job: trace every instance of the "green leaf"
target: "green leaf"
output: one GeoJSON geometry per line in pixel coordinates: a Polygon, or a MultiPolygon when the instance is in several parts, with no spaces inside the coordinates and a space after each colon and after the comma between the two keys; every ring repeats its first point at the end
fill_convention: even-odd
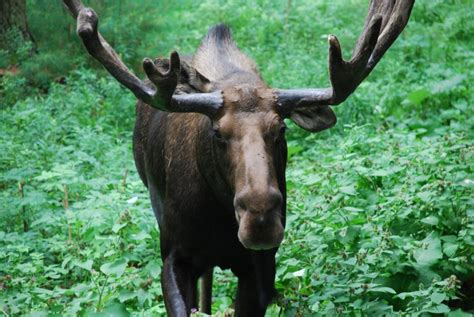
{"type": "Polygon", "coordinates": [[[288,147],[288,157],[290,157],[294,156],[294,155],[299,153],[304,150],[304,147],[298,145],[294,146],[290,145],[288,147]]]}
{"type": "Polygon", "coordinates": [[[292,273],[294,277],[303,277],[305,274],[305,270],[303,267],[303,269],[296,271],[292,273]]]}
{"type": "Polygon", "coordinates": [[[339,191],[342,193],[353,196],[354,195],[356,195],[356,190],[354,185],[351,185],[347,186],[343,186],[339,188],[339,191]]]}
{"type": "Polygon", "coordinates": [[[62,174],[55,172],[43,171],[40,175],[33,178],[39,181],[43,181],[50,180],[52,178],[54,178],[59,176],[62,174]]]}
{"type": "Polygon", "coordinates": [[[128,300],[135,298],[137,295],[137,293],[135,292],[125,290],[121,290],[119,294],[119,301],[122,303],[128,300]]]}
{"type": "Polygon", "coordinates": [[[130,314],[126,309],[126,308],[125,304],[119,302],[113,301],[107,304],[107,305],[102,312],[94,313],[89,313],[88,315],[92,317],[126,317],[130,316],[130,314]]]}
{"type": "Polygon", "coordinates": [[[430,96],[430,92],[428,90],[424,89],[419,89],[421,90],[412,91],[412,92],[408,94],[407,98],[412,104],[417,105],[421,104],[424,100],[430,96]]]}
{"type": "Polygon", "coordinates": [[[158,261],[154,260],[155,261],[150,261],[146,267],[148,271],[152,278],[156,279],[160,277],[161,269],[161,265],[158,261]]]}
{"type": "Polygon", "coordinates": [[[469,207],[466,211],[467,217],[472,218],[474,218],[474,209],[470,208],[469,207]]]}
{"type": "Polygon", "coordinates": [[[139,241],[147,239],[151,239],[151,237],[148,233],[144,231],[141,231],[136,234],[131,235],[131,238],[135,240],[139,241]]]}
{"type": "Polygon", "coordinates": [[[306,176],[302,179],[302,183],[305,185],[309,186],[320,183],[322,181],[322,177],[320,175],[316,174],[311,174],[307,175],[304,175],[306,176]]]}
{"type": "Polygon", "coordinates": [[[449,243],[449,242],[443,244],[443,253],[449,257],[453,257],[458,249],[459,247],[460,246],[456,243],[449,243]]]}
{"type": "Polygon", "coordinates": [[[422,192],[418,192],[416,196],[422,200],[424,202],[430,202],[431,198],[433,194],[432,192],[428,191],[424,191],[422,192]]]}
{"type": "Polygon", "coordinates": [[[450,308],[446,305],[445,304],[441,304],[434,307],[427,309],[423,310],[423,312],[426,312],[436,314],[444,314],[450,312],[450,308]]]}
{"type": "Polygon", "coordinates": [[[453,235],[445,235],[441,237],[441,239],[443,242],[447,242],[454,243],[457,241],[457,236],[453,235]]]}
{"type": "Polygon", "coordinates": [[[76,266],[84,269],[88,271],[91,271],[93,264],[93,260],[88,260],[84,262],[75,261],[74,264],[76,266]]]}
{"type": "Polygon", "coordinates": [[[359,236],[361,230],[361,226],[357,225],[352,225],[350,226],[341,228],[340,233],[339,233],[341,237],[341,242],[345,243],[349,243],[359,236]]]}
{"type": "Polygon", "coordinates": [[[117,233],[128,224],[124,223],[115,223],[113,227],[112,226],[112,231],[115,233],[117,233]]]}
{"type": "Polygon", "coordinates": [[[441,241],[435,233],[431,233],[429,236],[422,241],[422,246],[414,251],[414,257],[416,261],[419,265],[431,265],[435,263],[440,259],[442,259],[443,255],[441,249],[441,241]]]}
{"type": "Polygon", "coordinates": [[[371,176],[376,176],[383,177],[391,175],[396,173],[404,169],[404,167],[400,166],[395,166],[385,169],[379,169],[371,171],[368,175],[371,176]]]}
{"type": "Polygon", "coordinates": [[[147,302],[147,300],[151,303],[153,299],[153,296],[148,292],[142,289],[139,289],[137,293],[137,298],[140,305],[143,306],[146,300],[147,302]]]}
{"type": "Polygon", "coordinates": [[[122,276],[127,266],[127,261],[125,258],[121,258],[117,260],[116,261],[103,264],[100,268],[100,269],[106,276],[114,275],[118,277],[122,276]]]}
{"type": "Polygon", "coordinates": [[[396,291],[393,289],[389,287],[376,287],[368,289],[368,292],[374,292],[385,293],[396,294],[396,291]]]}
{"type": "Polygon", "coordinates": [[[357,259],[354,257],[352,257],[342,262],[344,264],[353,266],[354,265],[357,263],[357,259]]]}
{"type": "Polygon", "coordinates": [[[426,224],[434,226],[438,225],[439,221],[438,217],[434,216],[429,216],[422,219],[421,218],[421,222],[426,224]]]}
{"type": "Polygon", "coordinates": [[[352,300],[348,297],[350,296],[339,296],[341,297],[337,297],[334,301],[336,303],[344,303],[349,302],[352,300]]]}
{"type": "Polygon", "coordinates": [[[445,294],[436,292],[430,296],[431,301],[436,304],[440,304],[445,300],[446,296],[445,294]]]}
{"type": "Polygon", "coordinates": [[[361,212],[365,210],[363,209],[354,207],[348,206],[343,207],[344,210],[351,212],[361,212]]]}

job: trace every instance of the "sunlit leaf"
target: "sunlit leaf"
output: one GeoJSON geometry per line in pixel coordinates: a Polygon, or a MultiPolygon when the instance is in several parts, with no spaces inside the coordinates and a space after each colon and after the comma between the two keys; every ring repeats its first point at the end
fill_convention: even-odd
{"type": "Polygon", "coordinates": [[[125,258],[121,258],[113,262],[109,262],[104,264],[100,267],[100,270],[106,275],[113,275],[117,277],[118,277],[122,276],[127,266],[127,261],[125,258]]]}

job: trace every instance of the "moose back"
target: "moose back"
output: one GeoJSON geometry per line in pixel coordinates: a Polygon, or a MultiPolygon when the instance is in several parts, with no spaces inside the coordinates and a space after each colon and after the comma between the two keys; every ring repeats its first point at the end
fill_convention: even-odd
{"type": "Polygon", "coordinates": [[[136,120],[133,138],[133,150],[137,170],[150,195],[152,206],[160,228],[161,255],[163,262],[161,283],[167,312],[171,316],[188,316],[193,308],[197,308],[197,281],[201,277],[200,311],[210,313],[211,308],[212,271],[214,266],[231,269],[238,278],[238,286],[235,304],[235,316],[263,316],[269,303],[275,295],[275,255],[284,235],[286,204],[285,170],[287,161],[284,118],[288,118],[302,128],[312,132],[317,132],[331,127],[337,122],[331,107],[344,101],[369,74],[404,28],[415,0],[371,0],[364,28],[349,61],[343,61],[340,44],[335,36],[329,36],[329,71],[331,88],[279,89],[270,88],[261,77],[253,61],[239,50],[226,25],[212,26],[193,56],[185,59],[172,51],[170,58],[144,59],[143,67],[149,80],[142,81],[128,69],[98,31],[98,17],[92,9],[84,7],[80,0],[63,0],[66,6],[77,21],[77,31],[89,53],[101,63],[114,77],[137,97],[136,120]]]}

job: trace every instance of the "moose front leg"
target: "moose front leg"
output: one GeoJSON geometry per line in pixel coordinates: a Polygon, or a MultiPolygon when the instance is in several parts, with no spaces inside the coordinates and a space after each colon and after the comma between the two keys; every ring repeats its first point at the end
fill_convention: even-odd
{"type": "Polygon", "coordinates": [[[253,251],[252,258],[253,262],[251,269],[235,270],[234,272],[238,277],[238,286],[235,304],[235,317],[247,316],[251,317],[264,316],[268,305],[275,296],[276,292],[274,287],[275,273],[275,257],[276,249],[265,251],[253,251]]]}
{"type": "Polygon", "coordinates": [[[259,292],[257,282],[255,276],[240,276],[238,279],[238,285],[237,294],[235,302],[235,317],[254,317],[264,316],[266,310],[267,304],[259,300],[259,292]]]}
{"type": "Polygon", "coordinates": [[[190,315],[191,309],[197,306],[196,297],[196,292],[197,276],[191,266],[178,260],[173,252],[165,258],[162,275],[162,288],[168,317],[186,317],[190,315]]]}
{"type": "Polygon", "coordinates": [[[200,311],[206,314],[211,314],[212,298],[212,285],[213,273],[213,269],[212,267],[207,270],[204,273],[201,277],[201,281],[200,302],[200,311]]]}

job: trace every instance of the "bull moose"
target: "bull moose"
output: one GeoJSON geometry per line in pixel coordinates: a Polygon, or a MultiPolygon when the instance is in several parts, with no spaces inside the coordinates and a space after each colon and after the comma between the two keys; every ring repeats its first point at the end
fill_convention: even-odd
{"type": "Polygon", "coordinates": [[[371,0],[364,28],[349,61],[343,60],[340,44],[335,36],[329,36],[329,71],[331,88],[275,89],[269,87],[259,75],[255,63],[239,50],[231,35],[229,28],[222,24],[211,27],[193,57],[183,58],[173,51],[169,58],[143,59],[143,68],[149,80],[142,81],[129,70],[98,31],[98,17],[92,9],[84,7],[80,0],[63,0],[66,6],[77,21],[77,31],[89,53],[138,98],[136,109],[136,122],[133,137],[133,150],[136,167],[144,185],[148,188],[152,206],[159,225],[163,268],[161,281],[166,309],[169,316],[188,316],[193,308],[197,307],[197,281],[201,277],[200,310],[210,314],[213,266],[229,269],[239,278],[234,312],[236,316],[263,316],[269,303],[276,294],[274,286],[275,272],[275,255],[284,235],[286,208],[285,170],[287,161],[284,118],[288,118],[304,130],[316,132],[332,127],[336,122],[336,117],[330,106],[342,103],[370,73],[407,24],[415,0],[371,0]]]}

